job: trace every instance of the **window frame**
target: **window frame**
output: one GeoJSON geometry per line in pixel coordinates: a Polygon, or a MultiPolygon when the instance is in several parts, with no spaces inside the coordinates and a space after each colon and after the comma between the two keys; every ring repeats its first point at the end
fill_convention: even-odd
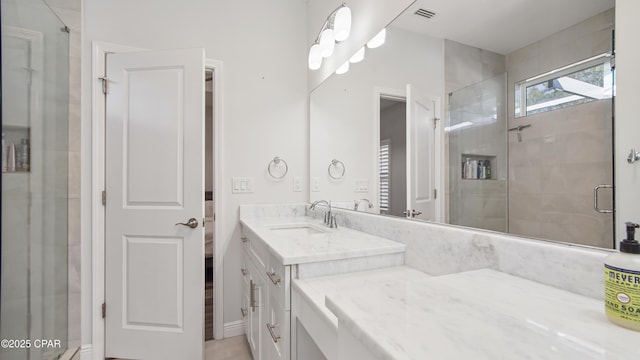
{"type": "MultiPolygon", "coordinates": [[[[604,66],[611,65],[606,63],[611,61],[611,54],[607,52],[570,64],[524,80],[515,82],[514,87],[515,96],[519,98],[519,106],[517,106],[518,102],[514,100],[514,117],[519,118],[539,114],[548,111],[538,112],[534,114],[527,114],[527,89],[530,87],[535,86],[553,79],[559,78],[603,64],[604,66]],[[517,112],[518,108],[521,112],[517,112]]],[[[558,109],[547,110],[549,111],[558,110],[558,109]]]]}

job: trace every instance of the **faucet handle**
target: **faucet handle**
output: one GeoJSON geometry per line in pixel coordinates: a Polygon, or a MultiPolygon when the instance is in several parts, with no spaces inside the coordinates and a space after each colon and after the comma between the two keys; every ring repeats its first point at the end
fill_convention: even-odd
{"type": "Polygon", "coordinates": [[[329,222],[328,224],[330,228],[338,228],[337,222],[336,220],[337,214],[331,214],[329,218],[329,222]]]}

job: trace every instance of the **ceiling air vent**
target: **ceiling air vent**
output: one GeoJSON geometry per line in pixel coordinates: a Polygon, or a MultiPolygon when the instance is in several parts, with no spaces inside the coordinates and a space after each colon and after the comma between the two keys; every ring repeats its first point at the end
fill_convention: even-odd
{"type": "Polygon", "coordinates": [[[435,12],[423,9],[418,9],[414,14],[430,19],[435,16],[435,12]]]}

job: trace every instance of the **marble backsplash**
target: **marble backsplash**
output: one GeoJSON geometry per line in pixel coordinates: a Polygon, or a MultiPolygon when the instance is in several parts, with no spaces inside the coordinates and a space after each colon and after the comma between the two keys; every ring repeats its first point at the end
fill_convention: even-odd
{"type": "MultiPolygon", "coordinates": [[[[405,264],[434,276],[442,275],[485,268],[489,268],[596,299],[602,299],[604,285],[603,268],[604,258],[612,251],[531,239],[498,233],[440,224],[417,221],[409,221],[405,219],[337,209],[332,209],[333,213],[337,216],[338,225],[406,244],[405,264]]],[[[326,208],[319,206],[313,211],[303,204],[240,206],[241,215],[246,216],[308,216],[321,219],[326,208]]]]}

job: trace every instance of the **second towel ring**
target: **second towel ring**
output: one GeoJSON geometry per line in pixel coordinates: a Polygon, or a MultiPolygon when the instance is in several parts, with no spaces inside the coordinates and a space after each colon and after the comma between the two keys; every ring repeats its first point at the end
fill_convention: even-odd
{"type": "Polygon", "coordinates": [[[273,178],[277,180],[281,179],[285,177],[288,171],[288,166],[287,162],[283,159],[277,156],[276,156],[269,163],[267,168],[269,175],[273,178]],[[272,167],[277,167],[280,163],[284,164],[284,171],[280,176],[274,175],[272,171],[272,167]]]}
{"type": "Polygon", "coordinates": [[[333,159],[330,163],[328,167],[328,174],[332,179],[336,179],[336,180],[340,179],[344,176],[346,168],[343,162],[336,159],[333,159]],[[338,171],[341,167],[341,171],[337,176],[332,173],[332,169],[338,169],[338,171]]]}

